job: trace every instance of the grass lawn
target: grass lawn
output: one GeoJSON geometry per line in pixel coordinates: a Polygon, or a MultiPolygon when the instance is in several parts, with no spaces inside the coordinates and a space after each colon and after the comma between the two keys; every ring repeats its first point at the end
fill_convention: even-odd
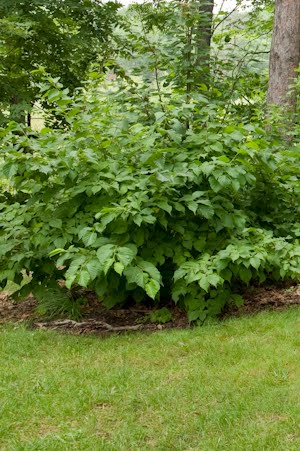
{"type": "Polygon", "coordinates": [[[291,309],[284,312],[265,312],[256,316],[233,319],[191,330],[158,332],[154,334],[134,334],[107,338],[68,336],[48,331],[30,331],[16,325],[0,326],[0,450],[186,450],[256,450],[300,450],[300,309],[291,309]]]}

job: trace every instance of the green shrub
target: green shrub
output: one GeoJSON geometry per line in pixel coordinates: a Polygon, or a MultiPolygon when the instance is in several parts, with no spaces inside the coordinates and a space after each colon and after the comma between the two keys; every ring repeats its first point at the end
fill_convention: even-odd
{"type": "MultiPolygon", "coordinates": [[[[0,277],[3,288],[9,280],[22,285],[16,295],[21,297],[32,291],[41,297],[41,291],[58,288],[57,282],[63,280],[67,289],[77,285],[95,290],[107,307],[150,298],[161,307],[171,299],[186,309],[190,320],[194,321],[218,314],[229,301],[239,304],[243,301],[237,293],[240,285],[272,279],[300,278],[300,198],[299,170],[300,148],[295,127],[293,145],[280,138],[280,127],[266,128],[262,110],[264,75],[255,76],[247,58],[240,61],[240,78],[229,78],[237,59],[228,53],[223,62],[212,56],[208,67],[208,54],[199,56],[197,34],[191,31],[203,27],[203,17],[193,9],[183,9],[180,2],[160,3],[154,5],[135,6],[126,26],[116,39],[123,55],[133,67],[126,72],[112,61],[118,79],[110,84],[93,72],[84,89],[71,98],[55,78],[41,85],[42,101],[51,105],[53,115],[60,119],[61,130],[46,129],[35,135],[14,124],[1,131],[1,161],[0,178],[3,189],[0,200],[0,277]]],[[[214,45],[224,49],[223,29],[219,38],[214,33],[214,45]]]]}
{"type": "Polygon", "coordinates": [[[241,303],[241,298],[235,292],[236,284],[300,276],[299,215],[299,180],[295,168],[299,167],[299,145],[287,151],[277,146],[258,125],[223,123],[218,119],[219,109],[217,103],[209,103],[204,94],[187,106],[179,94],[170,97],[162,111],[156,101],[151,104],[153,120],[147,120],[143,111],[132,107],[129,93],[124,101],[124,89],[110,88],[105,95],[92,86],[74,99],[69,98],[66,91],[54,88],[46,92],[45,97],[56,102],[57,108],[70,124],[66,130],[43,129],[34,139],[13,124],[2,132],[1,151],[3,162],[1,169],[2,182],[0,232],[1,283],[4,288],[8,280],[20,284],[25,272],[33,277],[16,293],[20,297],[53,287],[60,279],[69,289],[75,284],[95,290],[108,308],[131,299],[141,302],[147,297],[162,303],[170,298],[186,308],[191,321],[218,314],[227,302],[241,303]],[[187,116],[192,124],[188,129],[184,126],[187,116]]]}

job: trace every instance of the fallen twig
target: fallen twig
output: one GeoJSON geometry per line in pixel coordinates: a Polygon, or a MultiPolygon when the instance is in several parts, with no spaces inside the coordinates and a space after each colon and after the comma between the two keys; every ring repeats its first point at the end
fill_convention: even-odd
{"type": "Polygon", "coordinates": [[[56,320],[58,321],[44,322],[40,322],[34,323],[34,326],[41,329],[52,328],[67,327],[69,326],[77,329],[81,328],[85,328],[106,329],[104,330],[115,332],[131,330],[139,330],[142,326],[141,324],[130,326],[129,325],[125,326],[113,326],[103,321],[97,321],[93,320],[89,321],[78,322],[71,320],[56,320]]]}

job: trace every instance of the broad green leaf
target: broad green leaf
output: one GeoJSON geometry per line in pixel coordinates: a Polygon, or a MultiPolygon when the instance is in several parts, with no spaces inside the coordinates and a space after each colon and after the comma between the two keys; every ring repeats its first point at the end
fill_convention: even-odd
{"type": "Polygon", "coordinates": [[[86,267],[92,281],[101,273],[101,267],[98,259],[94,258],[86,263],[86,267]]]}
{"type": "Polygon", "coordinates": [[[218,285],[223,283],[223,280],[219,275],[215,274],[211,274],[207,276],[208,278],[209,284],[214,286],[215,287],[219,286],[218,285]]]}
{"type": "Polygon", "coordinates": [[[239,259],[240,255],[241,254],[237,251],[239,250],[234,249],[230,254],[230,257],[233,262],[239,259]]]}
{"type": "Polygon", "coordinates": [[[157,206],[161,208],[163,210],[169,213],[170,215],[172,211],[172,206],[170,205],[165,201],[159,201],[157,204],[157,206]]]}
{"type": "Polygon", "coordinates": [[[103,265],[105,261],[109,258],[111,258],[114,254],[116,246],[112,244],[106,244],[97,250],[97,256],[101,265],[103,265]]]}
{"type": "Polygon", "coordinates": [[[155,299],[156,295],[159,291],[160,289],[160,285],[156,280],[152,279],[149,279],[151,280],[147,283],[146,284],[146,292],[147,294],[150,298],[155,299]]]}
{"type": "Polygon", "coordinates": [[[183,268],[179,268],[175,271],[174,276],[174,282],[176,282],[181,279],[186,275],[186,270],[183,268]]]}
{"type": "Polygon", "coordinates": [[[195,202],[195,201],[191,201],[187,203],[187,206],[189,210],[190,210],[195,214],[196,214],[198,207],[198,203],[195,202]]]}
{"type": "Polygon", "coordinates": [[[71,289],[72,285],[75,280],[76,276],[76,274],[70,274],[66,273],[66,280],[65,285],[67,289],[71,289]]]}
{"type": "Polygon", "coordinates": [[[124,274],[129,284],[135,284],[141,287],[141,288],[145,288],[144,279],[144,273],[142,269],[136,266],[134,267],[127,267],[124,272],[124,274]]]}
{"type": "Polygon", "coordinates": [[[215,193],[218,193],[222,188],[222,187],[218,180],[213,176],[209,177],[209,183],[212,189],[215,193]]]}
{"type": "Polygon", "coordinates": [[[199,252],[203,251],[206,245],[206,238],[204,237],[202,237],[193,242],[193,245],[195,249],[199,252]]]}
{"type": "Polygon", "coordinates": [[[200,213],[204,218],[209,219],[213,217],[214,215],[214,211],[213,207],[200,204],[198,208],[199,215],[200,213]]]}
{"type": "Polygon", "coordinates": [[[202,275],[202,276],[199,280],[199,285],[204,291],[208,292],[210,285],[210,283],[207,276],[206,275],[202,275]]]}
{"type": "Polygon", "coordinates": [[[56,89],[50,89],[46,94],[49,101],[49,102],[53,102],[59,100],[61,96],[61,91],[60,91],[56,89]]]}
{"type": "Polygon", "coordinates": [[[76,274],[79,268],[85,263],[86,259],[86,257],[82,255],[81,255],[77,257],[76,257],[72,260],[70,265],[67,271],[67,273],[72,274],[76,274]]]}
{"type": "Polygon", "coordinates": [[[234,217],[233,217],[229,214],[224,211],[221,216],[221,218],[220,218],[224,226],[228,228],[233,228],[234,226],[234,217]]]}
{"type": "Polygon", "coordinates": [[[123,271],[124,271],[125,267],[121,262],[117,262],[115,263],[114,264],[114,268],[115,272],[119,274],[120,275],[122,275],[123,271]]]}
{"type": "Polygon", "coordinates": [[[13,163],[9,163],[4,166],[3,165],[2,171],[5,177],[10,178],[14,176],[17,173],[18,169],[18,165],[13,163]]]}
{"type": "Polygon", "coordinates": [[[148,273],[152,279],[157,280],[155,281],[160,282],[161,278],[161,275],[157,268],[150,262],[145,261],[143,260],[139,260],[138,263],[138,267],[142,269],[143,271],[148,273]]]}
{"type": "Polygon", "coordinates": [[[78,284],[83,287],[87,287],[91,279],[89,272],[86,270],[81,270],[79,274],[78,280],[78,284]]]}
{"type": "Polygon", "coordinates": [[[236,130],[230,134],[230,137],[234,140],[239,142],[243,140],[244,139],[244,135],[238,130],[236,130]]]}
{"type": "Polygon", "coordinates": [[[62,228],[62,220],[60,219],[52,219],[49,221],[49,225],[52,227],[60,229],[62,228]]]}
{"type": "Polygon", "coordinates": [[[155,119],[157,122],[161,122],[164,118],[165,117],[165,113],[163,112],[156,112],[155,115],[155,119]]]}
{"type": "Polygon", "coordinates": [[[114,261],[115,261],[113,257],[109,258],[107,258],[103,264],[103,266],[102,266],[104,274],[106,275],[114,263],[114,261]]]}
{"type": "Polygon", "coordinates": [[[251,280],[252,276],[252,273],[250,269],[243,266],[242,265],[239,269],[239,275],[242,281],[246,283],[247,283],[251,280]]]}
{"type": "Polygon", "coordinates": [[[256,256],[254,256],[250,258],[250,265],[256,269],[258,269],[259,268],[261,264],[261,260],[256,256]]]}
{"type": "Polygon", "coordinates": [[[180,144],[182,140],[182,136],[178,133],[177,133],[173,130],[167,130],[168,134],[172,140],[173,141],[177,144],[180,144]]]}
{"type": "Polygon", "coordinates": [[[222,278],[227,281],[230,282],[232,278],[232,273],[230,269],[226,268],[222,270],[221,275],[222,278]]]}
{"type": "Polygon", "coordinates": [[[192,311],[188,311],[188,318],[189,322],[193,322],[197,320],[200,316],[203,311],[201,310],[194,310],[192,311]]]}
{"type": "Polygon", "coordinates": [[[124,267],[127,267],[132,261],[136,256],[137,252],[137,247],[133,244],[128,244],[127,246],[119,247],[116,252],[118,260],[122,263],[124,267]]]}
{"type": "Polygon", "coordinates": [[[85,246],[87,247],[91,246],[96,242],[97,238],[97,233],[92,231],[88,231],[83,235],[82,240],[85,246]]]}

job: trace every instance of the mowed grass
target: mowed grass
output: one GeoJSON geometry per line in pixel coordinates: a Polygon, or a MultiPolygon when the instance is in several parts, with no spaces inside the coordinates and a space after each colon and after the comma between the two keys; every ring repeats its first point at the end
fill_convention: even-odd
{"type": "Polygon", "coordinates": [[[1,326],[0,334],[0,450],[9,450],[230,450],[300,450],[300,310],[292,309],[284,312],[266,312],[253,317],[227,320],[191,330],[158,332],[153,334],[134,334],[107,338],[68,336],[46,331],[30,331],[20,326],[1,326]]]}

